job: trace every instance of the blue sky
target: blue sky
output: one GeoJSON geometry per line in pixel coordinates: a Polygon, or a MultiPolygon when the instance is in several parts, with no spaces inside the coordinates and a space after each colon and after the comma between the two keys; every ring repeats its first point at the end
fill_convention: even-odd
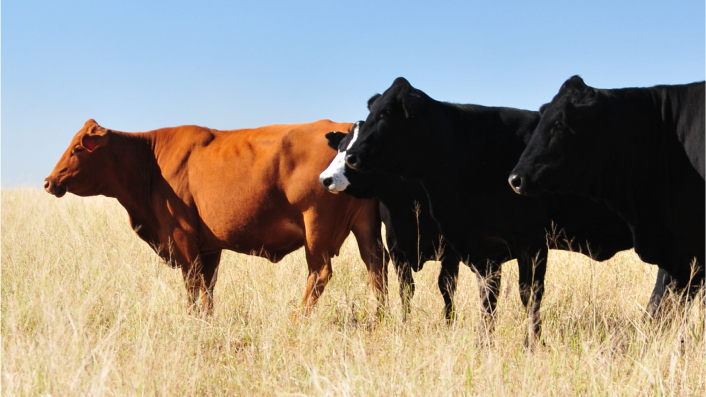
{"type": "Polygon", "coordinates": [[[438,100],[533,109],[550,100],[565,79],[579,73],[589,85],[602,88],[687,83],[705,79],[705,1],[496,1],[420,2],[256,1],[201,2],[191,1],[57,1],[7,0],[2,3],[1,147],[2,187],[40,186],[72,138],[87,119],[94,118],[105,127],[123,131],[142,131],[187,123],[221,129],[235,129],[278,123],[308,122],[324,118],[340,121],[353,121],[367,117],[366,102],[371,95],[385,90],[397,76],[405,76],[413,85],[438,100]]]}

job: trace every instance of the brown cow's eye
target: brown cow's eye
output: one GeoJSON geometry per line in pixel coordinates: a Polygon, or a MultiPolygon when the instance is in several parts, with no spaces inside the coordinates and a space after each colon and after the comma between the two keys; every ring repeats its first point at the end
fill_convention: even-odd
{"type": "Polygon", "coordinates": [[[555,128],[559,130],[562,130],[566,127],[565,126],[561,121],[557,121],[555,125],[555,128]]]}
{"type": "Polygon", "coordinates": [[[84,149],[84,148],[80,146],[77,146],[73,148],[70,154],[71,154],[72,157],[76,155],[78,153],[83,151],[84,149]]]}

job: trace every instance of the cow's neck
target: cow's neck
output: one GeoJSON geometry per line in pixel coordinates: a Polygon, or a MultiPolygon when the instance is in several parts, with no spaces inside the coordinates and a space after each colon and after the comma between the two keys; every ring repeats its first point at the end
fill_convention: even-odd
{"type": "Polygon", "coordinates": [[[116,180],[111,182],[112,187],[107,195],[116,198],[127,211],[130,218],[131,225],[138,235],[160,254],[158,247],[165,247],[170,244],[169,237],[162,235],[163,226],[156,214],[163,213],[162,208],[168,201],[163,192],[170,190],[162,188],[166,183],[163,178],[155,154],[155,148],[158,144],[156,136],[153,132],[141,133],[121,133],[115,132],[114,137],[110,137],[116,170],[115,175],[116,180]]]}
{"type": "MultiPolygon", "coordinates": [[[[516,164],[527,142],[539,119],[538,113],[518,109],[469,105],[461,105],[435,101],[435,108],[428,126],[426,147],[434,147],[434,156],[427,156],[429,160],[423,171],[426,175],[419,179],[437,178],[441,175],[449,174],[452,178],[462,178],[464,184],[473,185],[473,191],[507,189],[506,179],[516,164]],[[460,170],[461,175],[450,175],[460,170]]],[[[456,179],[455,183],[462,179],[456,179]]]]}
{"type": "Polygon", "coordinates": [[[647,186],[645,178],[660,178],[659,175],[637,175],[638,180],[632,170],[639,170],[638,174],[642,174],[653,168],[660,174],[662,169],[654,166],[654,162],[662,162],[663,136],[659,132],[661,121],[658,102],[646,90],[628,89],[619,89],[615,90],[597,90],[603,109],[620,109],[616,112],[608,111],[592,117],[602,118],[606,126],[623,126],[628,125],[629,129],[599,127],[595,130],[597,145],[600,149],[600,157],[590,164],[597,169],[596,174],[574,178],[577,185],[573,190],[580,195],[587,195],[598,201],[604,201],[620,213],[629,222],[634,221],[636,208],[631,208],[634,203],[634,196],[647,186]]]}

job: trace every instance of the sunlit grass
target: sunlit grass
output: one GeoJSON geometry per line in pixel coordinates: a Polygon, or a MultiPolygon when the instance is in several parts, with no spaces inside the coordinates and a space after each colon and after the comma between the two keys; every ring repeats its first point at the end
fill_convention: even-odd
{"type": "Polygon", "coordinates": [[[531,352],[525,348],[525,313],[519,299],[516,263],[505,264],[495,332],[488,338],[484,332],[475,278],[465,265],[461,270],[456,302],[459,319],[449,327],[442,317],[443,301],[436,287],[439,263],[429,263],[415,276],[417,287],[409,320],[403,324],[394,271],[390,271],[390,305],[387,316],[379,322],[371,309],[365,282],[365,268],[351,238],[334,261],[334,276],[310,318],[290,321],[303,293],[307,266],[301,249],[275,265],[263,259],[227,252],[223,257],[215,293],[215,314],[205,320],[188,314],[181,272],[167,267],[130,229],[124,209],[113,199],[65,197],[58,200],[39,190],[15,189],[2,191],[2,394],[7,395],[276,395],[280,394],[345,395],[706,395],[706,352],[703,298],[671,315],[672,320],[653,324],[645,319],[644,310],[658,270],[639,261],[632,252],[621,253],[608,262],[596,263],[581,255],[554,251],[550,254],[545,297],[542,307],[543,339],[531,352]]]}

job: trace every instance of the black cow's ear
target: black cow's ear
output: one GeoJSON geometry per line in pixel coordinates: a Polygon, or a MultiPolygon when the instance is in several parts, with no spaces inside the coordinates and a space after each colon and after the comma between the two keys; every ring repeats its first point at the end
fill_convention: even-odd
{"type": "Polygon", "coordinates": [[[568,91],[577,92],[581,93],[585,91],[589,88],[585,83],[581,77],[577,75],[575,75],[565,81],[560,90],[560,92],[564,91],[568,91]]]}
{"type": "Polygon", "coordinates": [[[423,108],[424,104],[424,99],[419,93],[415,92],[410,92],[404,96],[402,103],[406,118],[411,118],[420,113],[423,108]]]}
{"type": "Polygon", "coordinates": [[[328,146],[336,150],[338,150],[339,145],[341,141],[345,138],[347,134],[342,132],[330,132],[325,135],[328,141],[328,146]]]}
{"type": "Polygon", "coordinates": [[[563,109],[564,123],[571,131],[576,132],[581,131],[585,126],[593,123],[596,119],[599,104],[593,101],[586,104],[575,104],[571,102],[566,103],[563,109]]]}
{"type": "Polygon", "coordinates": [[[548,103],[543,105],[539,108],[539,115],[541,116],[544,112],[546,109],[548,105],[548,103]]]}
{"type": "Polygon", "coordinates": [[[368,110],[370,110],[373,104],[381,95],[379,94],[374,94],[368,101],[367,106],[368,110]]]}
{"type": "Polygon", "coordinates": [[[407,87],[411,87],[411,85],[408,80],[403,77],[399,77],[395,79],[392,85],[392,87],[398,86],[407,87]]]}

